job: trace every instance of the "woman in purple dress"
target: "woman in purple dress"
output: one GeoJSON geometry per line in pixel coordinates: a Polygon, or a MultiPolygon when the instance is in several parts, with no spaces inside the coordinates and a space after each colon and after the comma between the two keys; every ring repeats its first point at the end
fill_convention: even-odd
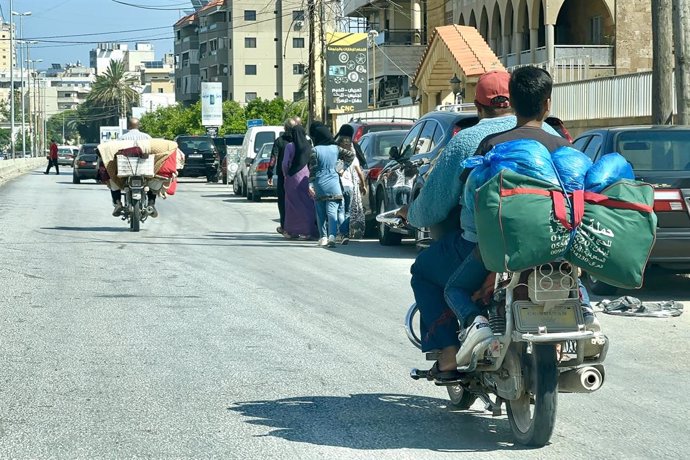
{"type": "Polygon", "coordinates": [[[315,239],[319,235],[316,224],[315,201],[309,194],[309,173],[308,164],[311,153],[312,147],[302,126],[298,125],[293,128],[293,142],[286,145],[283,161],[281,166],[284,174],[285,200],[285,222],[284,229],[288,235],[302,239],[315,239]]]}

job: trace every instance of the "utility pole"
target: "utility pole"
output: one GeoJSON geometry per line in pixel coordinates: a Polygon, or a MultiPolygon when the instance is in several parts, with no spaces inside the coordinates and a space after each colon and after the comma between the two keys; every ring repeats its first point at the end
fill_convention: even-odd
{"type": "Polygon", "coordinates": [[[315,24],[316,20],[315,15],[316,10],[315,5],[315,0],[307,0],[307,10],[309,25],[309,30],[308,69],[309,73],[308,78],[308,103],[309,123],[313,122],[316,118],[317,114],[316,103],[316,80],[317,76],[316,71],[316,37],[315,24]]]}
{"type": "Polygon", "coordinates": [[[10,32],[9,30],[10,38],[10,93],[10,119],[11,131],[10,136],[11,156],[13,160],[16,157],[15,150],[14,133],[15,135],[15,102],[14,85],[15,45],[15,34],[12,10],[13,12],[13,0],[10,0],[10,32]]]}
{"type": "Polygon", "coordinates": [[[673,28],[675,63],[675,80],[677,111],[677,115],[676,124],[683,125],[690,125],[690,12],[690,0],[672,0],[673,6],[673,28]]]}
{"type": "Polygon", "coordinates": [[[673,115],[672,92],[673,59],[672,54],[672,27],[668,27],[672,22],[672,7],[671,0],[652,0],[653,60],[652,93],[652,124],[671,124],[673,115]]]}

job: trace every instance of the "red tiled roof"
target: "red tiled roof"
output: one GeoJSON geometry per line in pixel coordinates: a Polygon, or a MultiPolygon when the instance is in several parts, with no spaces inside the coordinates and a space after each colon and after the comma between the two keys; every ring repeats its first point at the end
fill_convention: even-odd
{"type": "Polygon", "coordinates": [[[212,8],[216,7],[220,7],[224,5],[225,4],[225,0],[210,0],[209,3],[196,12],[200,13],[212,8]]]}
{"type": "Polygon", "coordinates": [[[197,18],[197,12],[193,13],[183,17],[177,21],[174,25],[174,27],[179,27],[192,24],[197,18]]]}
{"type": "Polygon", "coordinates": [[[481,35],[476,28],[468,26],[449,25],[436,28],[430,41],[423,55],[415,76],[416,79],[429,56],[430,50],[435,41],[440,40],[450,52],[466,77],[478,76],[492,70],[505,70],[504,67],[481,35]]]}

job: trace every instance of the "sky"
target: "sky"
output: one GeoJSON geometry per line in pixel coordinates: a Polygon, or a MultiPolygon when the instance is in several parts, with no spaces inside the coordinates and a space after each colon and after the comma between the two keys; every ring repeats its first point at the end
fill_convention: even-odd
{"type": "MultiPolygon", "coordinates": [[[[31,16],[23,17],[23,36],[28,40],[40,40],[41,42],[31,47],[31,59],[43,59],[38,68],[47,68],[53,63],[75,63],[79,61],[88,67],[89,61],[89,52],[99,42],[119,42],[130,43],[130,47],[136,41],[153,43],[158,59],[164,54],[173,52],[173,24],[184,14],[184,10],[191,10],[191,0],[117,0],[130,4],[160,9],[145,9],[124,5],[112,0],[13,0],[14,12],[32,12],[31,16]],[[82,42],[88,43],[55,43],[55,41],[82,42]],[[98,35],[74,36],[78,34],[96,34],[98,35]]],[[[0,0],[0,9],[4,21],[8,23],[10,12],[10,0],[0,0]]],[[[19,36],[19,17],[15,16],[17,31],[19,36]]]]}

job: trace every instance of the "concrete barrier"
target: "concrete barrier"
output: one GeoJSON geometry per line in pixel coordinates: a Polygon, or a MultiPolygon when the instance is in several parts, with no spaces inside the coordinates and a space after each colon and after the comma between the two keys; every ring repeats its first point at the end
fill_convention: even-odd
{"type": "Polygon", "coordinates": [[[1,184],[13,178],[38,168],[47,166],[47,159],[43,156],[38,158],[26,158],[10,160],[4,160],[0,161],[0,184],[1,184]]]}

